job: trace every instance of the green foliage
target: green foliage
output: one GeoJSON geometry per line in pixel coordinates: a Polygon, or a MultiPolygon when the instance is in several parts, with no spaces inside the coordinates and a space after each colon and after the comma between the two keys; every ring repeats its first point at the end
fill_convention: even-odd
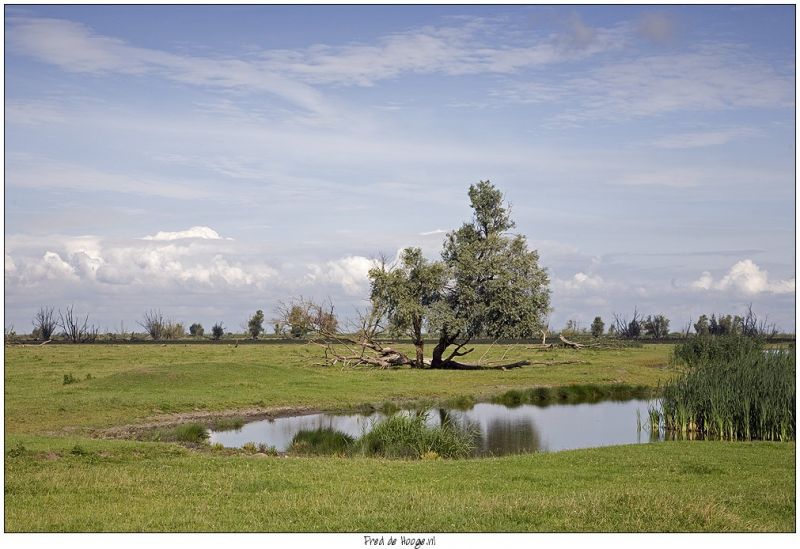
{"type": "Polygon", "coordinates": [[[83,456],[90,455],[91,453],[78,444],[76,444],[71,448],[70,453],[72,455],[79,456],[83,456]]]}
{"type": "Polygon", "coordinates": [[[216,431],[237,430],[242,428],[245,422],[243,418],[239,417],[220,417],[212,421],[209,426],[212,430],[216,431]]]}
{"type": "Polygon", "coordinates": [[[212,328],[212,339],[217,340],[221,339],[224,334],[224,327],[221,322],[219,322],[214,324],[212,328]]]}
{"type": "Polygon", "coordinates": [[[306,455],[343,455],[348,452],[355,439],[348,434],[329,428],[320,428],[313,430],[301,430],[294,437],[288,450],[290,453],[306,455]]]}
{"type": "Polygon", "coordinates": [[[206,441],[209,437],[209,433],[204,426],[198,423],[189,423],[176,426],[174,429],[174,436],[176,441],[185,442],[191,442],[198,443],[206,441]]]}
{"type": "Polygon", "coordinates": [[[492,402],[513,408],[525,404],[531,404],[544,406],[555,403],[567,403],[574,404],[599,402],[605,400],[615,400],[620,401],[653,397],[656,392],[653,388],[641,385],[620,384],[572,384],[554,388],[548,387],[539,387],[528,389],[514,389],[492,398],[492,402]]]}
{"type": "Polygon", "coordinates": [[[442,299],[447,280],[445,264],[438,262],[429,262],[423,256],[420,248],[406,248],[401,253],[398,264],[387,268],[385,263],[370,270],[369,275],[371,282],[371,299],[374,307],[385,314],[389,322],[390,333],[408,335],[417,347],[416,366],[423,367],[422,347],[423,343],[422,333],[425,322],[431,317],[432,306],[442,299]]]}
{"type": "Polygon", "coordinates": [[[81,380],[72,375],[74,374],[70,373],[68,374],[64,374],[63,379],[63,385],[67,385],[77,383],[81,380]]]}
{"type": "Polygon", "coordinates": [[[427,413],[414,413],[410,415],[397,414],[377,423],[356,442],[358,451],[369,456],[418,459],[427,453],[434,452],[444,458],[460,458],[469,457],[475,446],[475,433],[449,422],[437,427],[426,426],[427,413]]]}
{"type": "Polygon", "coordinates": [[[447,235],[443,250],[442,257],[450,272],[452,289],[448,294],[448,303],[454,314],[449,318],[444,317],[442,329],[449,332],[460,331],[469,337],[483,335],[491,337],[520,338],[533,336],[543,325],[550,304],[549,279],[545,270],[538,265],[538,252],[528,250],[525,236],[508,234],[515,224],[511,219],[509,209],[503,205],[503,194],[488,181],[481,181],[468,189],[474,219],[447,235]]]}
{"type": "Polygon", "coordinates": [[[648,315],[646,319],[641,322],[646,335],[656,339],[666,338],[669,334],[669,325],[670,321],[663,315],[658,315],[652,316],[648,315]]]}
{"type": "Polygon", "coordinates": [[[593,337],[598,337],[602,335],[604,331],[605,324],[600,316],[596,316],[593,321],[591,325],[591,333],[593,337]]]}
{"type": "Polygon", "coordinates": [[[262,310],[257,310],[255,314],[249,319],[247,324],[248,332],[253,339],[257,339],[260,334],[264,332],[263,321],[264,323],[264,314],[262,310]]]}
{"type": "Polygon", "coordinates": [[[735,439],[795,440],[795,403],[796,397],[795,374],[795,356],[792,351],[778,350],[764,351],[758,341],[743,336],[729,335],[720,337],[697,337],[675,348],[674,361],[685,368],[681,375],[667,382],[663,390],[661,417],[667,430],[683,433],[698,433],[707,436],[735,439]]]}
{"type": "Polygon", "coordinates": [[[189,330],[190,335],[194,336],[195,337],[199,337],[203,336],[204,332],[204,330],[203,326],[199,323],[194,323],[190,325],[189,330]]]}
{"type": "Polygon", "coordinates": [[[702,336],[709,335],[710,330],[709,327],[709,321],[707,316],[704,314],[699,317],[697,322],[693,325],[696,335],[702,336]]]}

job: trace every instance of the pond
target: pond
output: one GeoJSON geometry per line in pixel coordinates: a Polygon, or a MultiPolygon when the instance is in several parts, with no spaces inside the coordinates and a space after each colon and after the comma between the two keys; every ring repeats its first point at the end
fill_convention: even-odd
{"type": "MultiPolygon", "coordinates": [[[[500,404],[478,403],[468,410],[436,408],[427,410],[429,425],[436,426],[449,419],[461,425],[476,427],[480,433],[474,456],[497,456],[522,453],[545,452],[615,445],[645,443],[663,440],[663,434],[651,433],[648,422],[648,409],[655,401],[647,400],[630,400],[580,404],[524,405],[509,407],[500,404]],[[637,418],[641,419],[642,429],[639,428],[637,418]]],[[[240,447],[248,442],[261,443],[274,447],[279,451],[286,451],[298,431],[330,428],[357,438],[370,429],[373,424],[388,416],[380,412],[368,415],[358,414],[341,415],[335,414],[314,414],[261,420],[246,424],[239,429],[227,431],[210,431],[210,442],[229,447],[240,447]]]]}

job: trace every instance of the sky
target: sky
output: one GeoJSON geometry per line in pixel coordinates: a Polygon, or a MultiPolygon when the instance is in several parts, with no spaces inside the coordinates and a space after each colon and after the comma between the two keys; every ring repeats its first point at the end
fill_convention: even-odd
{"type": "Polygon", "coordinates": [[[677,332],[701,314],[755,312],[787,331],[795,330],[795,6],[414,6],[5,6],[5,327],[28,334],[34,313],[40,306],[74,307],[104,332],[137,330],[145,312],[154,309],[183,324],[220,322],[237,332],[257,308],[273,319],[279,304],[298,297],[330,300],[344,319],[366,306],[370,261],[418,245],[429,259],[438,259],[445,234],[470,219],[468,185],[488,179],[504,193],[517,226],[548,271],[552,290],[550,326],[557,331],[570,319],[587,329],[595,316],[666,314],[677,332]]]}

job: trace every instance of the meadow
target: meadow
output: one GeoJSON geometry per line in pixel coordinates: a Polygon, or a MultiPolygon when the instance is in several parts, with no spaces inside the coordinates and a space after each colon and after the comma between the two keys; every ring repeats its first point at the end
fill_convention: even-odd
{"type": "Polygon", "coordinates": [[[795,527],[795,442],[673,442],[493,458],[414,460],[355,457],[275,456],[218,450],[208,445],[126,440],[138,427],[295,411],[372,409],[421,401],[431,403],[490,400],[501,395],[534,395],[540,387],[645,385],[656,390],[675,374],[669,359],[671,345],[648,345],[625,349],[536,351],[521,345],[509,349],[481,346],[474,358],[528,359],[559,364],[537,364],[507,371],[458,371],[347,369],[320,366],[320,349],[302,345],[217,345],[14,345],[5,347],[5,531],[747,531],[792,531],[795,527]]]}

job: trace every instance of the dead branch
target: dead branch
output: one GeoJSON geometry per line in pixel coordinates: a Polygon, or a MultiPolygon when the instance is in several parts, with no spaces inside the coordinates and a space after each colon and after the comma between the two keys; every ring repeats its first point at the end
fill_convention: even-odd
{"type": "Polygon", "coordinates": [[[559,338],[561,342],[565,344],[565,345],[577,350],[581,348],[585,347],[585,345],[573,342],[568,340],[561,334],[559,334],[559,338]]]}

